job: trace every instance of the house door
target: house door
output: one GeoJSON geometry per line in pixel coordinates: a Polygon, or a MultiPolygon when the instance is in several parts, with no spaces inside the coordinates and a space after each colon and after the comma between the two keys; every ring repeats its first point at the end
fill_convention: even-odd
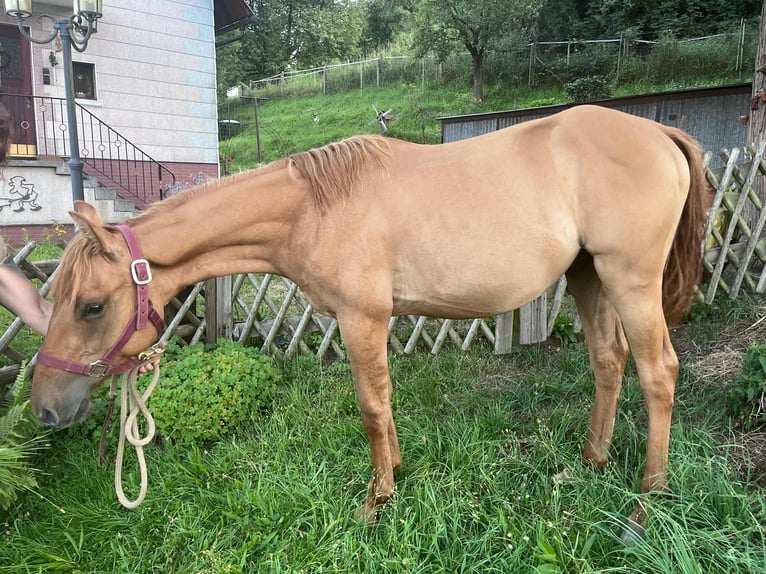
{"type": "Polygon", "coordinates": [[[17,157],[36,157],[35,107],[32,92],[32,67],[29,41],[21,35],[16,25],[0,25],[0,102],[10,111],[12,127],[10,155],[17,157]]]}

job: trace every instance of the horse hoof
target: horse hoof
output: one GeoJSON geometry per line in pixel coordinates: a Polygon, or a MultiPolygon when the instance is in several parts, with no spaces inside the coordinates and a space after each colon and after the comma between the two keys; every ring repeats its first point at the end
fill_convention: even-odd
{"type": "Polygon", "coordinates": [[[356,509],[354,513],[354,517],[356,521],[366,526],[371,526],[375,525],[377,518],[377,511],[376,507],[371,510],[365,505],[364,505],[356,509]]]}
{"type": "Polygon", "coordinates": [[[620,537],[622,543],[628,546],[633,546],[643,539],[645,535],[646,528],[636,523],[632,520],[629,520],[620,537]]]}

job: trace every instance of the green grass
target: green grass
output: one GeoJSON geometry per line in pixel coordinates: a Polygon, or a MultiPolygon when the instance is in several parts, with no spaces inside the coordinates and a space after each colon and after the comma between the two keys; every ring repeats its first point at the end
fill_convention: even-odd
{"type": "MultiPolygon", "coordinates": [[[[553,87],[543,88],[516,87],[499,84],[486,86],[484,99],[480,102],[473,100],[470,85],[457,82],[445,85],[426,82],[379,87],[367,87],[329,95],[305,95],[301,97],[280,97],[277,92],[269,94],[269,99],[259,102],[259,119],[263,162],[267,163],[290,154],[321,146],[356,134],[379,133],[373,106],[381,111],[391,109],[395,117],[389,125],[389,136],[422,143],[437,143],[441,141],[441,123],[439,117],[472,113],[491,112],[569,102],[562,88],[553,87]]],[[[219,119],[233,119],[240,122],[241,135],[220,141],[220,153],[223,161],[227,156],[234,160],[224,165],[224,173],[231,173],[258,165],[253,103],[251,99],[238,100],[230,100],[219,109],[219,119]]],[[[731,77],[716,78],[679,78],[663,84],[652,83],[644,79],[618,86],[613,95],[622,96],[733,83],[739,79],[731,77]]]]}
{"type": "MultiPolygon", "coordinates": [[[[156,445],[148,450],[150,486],[146,502],[134,512],[121,508],[114,497],[111,466],[102,468],[95,460],[96,441],[72,431],[54,434],[50,448],[34,461],[40,468],[40,495],[25,494],[16,508],[0,519],[0,563],[10,573],[43,572],[177,572],[352,573],[532,572],[749,573],[766,571],[766,505],[761,488],[734,474],[729,459],[729,424],[720,406],[725,388],[713,385],[707,388],[685,367],[679,381],[671,447],[671,495],[650,502],[653,513],[647,538],[631,549],[617,541],[624,519],[636,502],[644,456],[645,412],[634,369],[629,367],[619,409],[611,465],[601,473],[581,463],[580,455],[589,420],[592,385],[584,344],[574,343],[561,347],[516,349],[510,356],[496,356],[485,350],[393,358],[394,408],[404,459],[393,501],[385,506],[375,527],[355,522],[352,511],[363,501],[369,475],[368,451],[347,362],[324,366],[308,356],[283,364],[284,383],[268,414],[244,424],[235,438],[204,448],[156,445]],[[567,468],[570,479],[554,485],[553,476],[567,468]]],[[[687,331],[696,332],[700,323],[727,323],[734,314],[752,325],[759,302],[746,298],[694,321],[687,331]]],[[[129,496],[138,479],[129,461],[126,482],[129,496]]],[[[704,334],[694,340],[701,347],[715,343],[715,333],[704,334]]]]}

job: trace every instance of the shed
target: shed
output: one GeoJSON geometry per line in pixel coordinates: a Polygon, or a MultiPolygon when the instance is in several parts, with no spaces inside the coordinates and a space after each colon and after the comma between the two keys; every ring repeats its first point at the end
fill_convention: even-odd
{"type": "MultiPolygon", "coordinates": [[[[717,152],[721,149],[742,146],[747,142],[747,126],[742,124],[739,118],[749,113],[749,101],[752,87],[750,83],[716,87],[673,91],[645,95],[614,98],[590,103],[620,110],[635,115],[652,119],[666,125],[681,126],[699,141],[703,150],[717,152]]],[[[534,119],[546,117],[579,104],[569,103],[532,108],[445,117],[439,118],[442,124],[442,143],[457,141],[534,119]]],[[[715,152],[711,167],[721,167],[723,163],[715,152]]]]}

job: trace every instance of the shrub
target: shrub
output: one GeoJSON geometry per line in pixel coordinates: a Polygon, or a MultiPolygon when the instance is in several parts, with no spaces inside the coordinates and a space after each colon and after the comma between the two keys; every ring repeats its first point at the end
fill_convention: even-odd
{"type": "Polygon", "coordinates": [[[729,410],[733,417],[739,421],[746,430],[761,429],[766,426],[766,344],[758,345],[752,344],[745,354],[742,370],[727,393],[729,410]]]}
{"type": "Polygon", "coordinates": [[[565,89],[567,96],[571,98],[573,102],[585,102],[604,99],[611,97],[612,93],[612,89],[610,83],[606,78],[598,76],[587,76],[575,80],[566,84],[565,89]]]}
{"type": "Polygon", "coordinates": [[[252,415],[266,407],[280,378],[280,374],[271,357],[259,353],[256,349],[229,340],[222,340],[213,345],[196,344],[184,347],[171,343],[163,361],[160,381],[148,404],[156,422],[158,434],[163,437],[188,444],[213,441],[234,432],[240,424],[251,419],[252,415]]]}

